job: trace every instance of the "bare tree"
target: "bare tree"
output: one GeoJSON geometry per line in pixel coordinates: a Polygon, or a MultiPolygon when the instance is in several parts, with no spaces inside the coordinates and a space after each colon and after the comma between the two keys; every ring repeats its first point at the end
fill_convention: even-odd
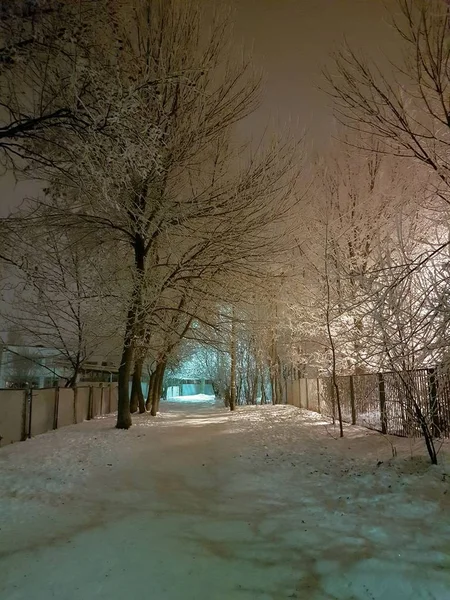
{"type": "Polygon", "coordinates": [[[449,6],[445,0],[398,0],[400,15],[394,19],[394,26],[405,50],[405,62],[396,64],[387,72],[375,62],[361,57],[349,45],[335,55],[335,70],[326,74],[335,103],[337,117],[348,126],[378,137],[382,145],[380,151],[415,159],[432,171],[436,178],[438,191],[446,196],[449,180],[448,142],[450,105],[448,95],[450,56],[448,51],[449,31],[449,6]]]}
{"type": "Polygon", "coordinates": [[[152,416],[157,415],[164,377],[167,365],[189,330],[194,317],[195,307],[191,305],[191,299],[184,293],[175,295],[174,290],[166,290],[167,293],[160,297],[158,305],[154,306],[151,314],[147,313],[141,323],[142,329],[140,338],[137,344],[136,350],[130,406],[130,411],[135,412],[139,408],[140,413],[145,412],[145,408],[150,409],[152,416]],[[146,402],[142,393],[142,375],[145,362],[150,363],[150,383],[146,402]]]}
{"type": "Polygon", "coordinates": [[[0,25],[0,142],[1,160],[6,167],[40,176],[43,167],[62,168],[70,158],[70,152],[60,144],[61,138],[75,130],[79,132],[102,127],[107,117],[105,105],[92,102],[92,81],[85,77],[86,65],[101,59],[96,56],[99,49],[98,38],[95,34],[93,25],[106,16],[101,2],[58,0],[41,0],[37,2],[19,0],[11,3],[2,3],[0,25]]]}
{"type": "Polygon", "coordinates": [[[276,228],[286,217],[289,208],[294,202],[289,175],[293,170],[291,149],[273,144],[264,152],[258,147],[258,157],[250,155],[244,159],[236,145],[229,140],[231,125],[251,111],[255,103],[258,84],[247,77],[247,64],[229,63],[223,58],[229,41],[227,20],[218,19],[207,37],[199,35],[201,20],[199,6],[177,2],[149,2],[135,0],[136,10],[125,18],[120,9],[112,11],[112,27],[123,42],[116,57],[119,73],[117,87],[107,91],[114,120],[101,131],[71,142],[76,160],[69,179],[56,174],[52,182],[54,195],[48,205],[49,218],[58,224],[63,216],[66,224],[102,232],[123,250],[125,264],[129,265],[129,305],[119,372],[119,407],[118,428],[130,427],[128,383],[130,377],[136,340],[142,337],[142,320],[167,287],[194,282],[218,272],[251,272],[266,249],[282,236],[276,228]],[[70,199],[70,207],[62,196],[63,191],[70,199]],[[76,189],[70,185],[75,179],[79,184],[76,189]]]}
{"type": "MultiPolygon", "coordinates": [[[[395,231],[397,214],[400,208],[404,213],[417,211],[418,199],[424,188],[417,182],[410,182],[406,163],[396,158],[389,158],[380,152],[380,145],[376,137],[369,137],[359,132],[344,132],[339,141],[334,143],[330,152],[318,167],[315,186],[315,202],[322,206],[321,214],[326,215],[326,221],[315,223],[319,228],[316,238],[319,242],[324,236],[328,241],[327,256],[330,264],[325,266],[333,275],[332,285],[335,289],[340,312],[345,318],[339,333],[341,352],[339,370],[350,370],[356,373],[364,371],[368,366],[364,343],[365,308],[360,297],[365,294],[361,289],[360,281],[373,266],[374,255],[380,246],[395,231]],[[368,150],[355,150],[354,145],[363,143],[368,150]]],[[[337,335],[338,320],[332,328],[337,335]]]]}
{"type": "MultiPolygon", "coordinates": [[[[366,281],[368,299],[376,333],[370,341],[372,346],[378,344],[379,365],[391,372],[398,397],[394,411],[400,414],[405,434],[415,435],[419,432],[424,438],[432,464],[437,463],[437,452],[434,439],[440,436],[439,411],[437,394],[424,392],[423,385],[418,369],[431,369],[432,374],[442,364],[448,351],[448,340],[441,327],[448,322],[448,311],[442,301],[448,289],[443,274],[447,260],[438,257],[433,260],[429,259],[419,268],[415,268],[411,274],[407,267],[417,261],[417,256],[423,253],[425,247],[433,243],[430,233],[429,222],[424,225],[424,213],[420,219],[399,219],[397,231],[390,241],[378,249],[377,269],[368,274],[366,281]],[[422,238],[421,229],[426,237],[422,238]]],[[[433,244],[438,245],[444,232],[438,230],[433,244]]],[[[426,389],[431,386],[429,381],[426,389]]]]}
{"type": "MultiPolygon", "coordinates": [[[[442,223],[448,223],[449,179],[448,144],[450,111],[448,94],[449,76],[449,4],[443,0],[398,0],[400,14],[394,18],[394,26],[405,51],[404,61],[385,71],[378,62],[364,59],[348,46],[336,55],[334,72],[327,75],[335,101],[338,118],[348,126],[376,136],[380,141],[379,151],[408,159],[412,177],[417,178],[420,168],[429,173],[428,188],[423,189],[426,207],[421,207],[422,217],[431,209],[442,223]]],[[[396,241],[396,248],[389,243],[384,249],[380,246],[377,267],[371,266],[369,280],[378,282],[378,304],[372,306],[372,314],[376,319],[374,341],[382,334],[386,364],[401,376],[405,401],[414,407],[413,416],[423,433],[432,462],[436,460],[431,433],[432,429],[416,401],[409,375],[412,364],[425,366],[439,354],[439,345],[444,352],[446,347],[445,335],[438,335],[434,324],[442,322],[436,316],[446,304],[448,289],[441,281],[445,270],[448,235],[429,236],[426,242],[408,239],[408,250],[405,245],[405,230],[418,230],[409,216],[399,226],[397,233],[392,239],[396,241]]],[[[364,140],[360,139],[355,145],[364,146],[364,140]]]]}
{"type": "Polygon", "coordinates": [[[67,386],[74,387],[85,362],[95,355],[102,354],[103,361],[108,355],[115,358],[117,340],[116,331],[118,306],[113,294],[118,291],[111,284],[111,260],[98,245],[72,235],[63,230],[57,231],[53,229],[20,227],[20,235],[16,237],[16,251],[21,260],[17,268],[11,270],[11,287],[3,318],[19,332],[30,345],[40,345],[54,350],[54,358],[70,369],[71,374],[67,378],[67,386]]]}

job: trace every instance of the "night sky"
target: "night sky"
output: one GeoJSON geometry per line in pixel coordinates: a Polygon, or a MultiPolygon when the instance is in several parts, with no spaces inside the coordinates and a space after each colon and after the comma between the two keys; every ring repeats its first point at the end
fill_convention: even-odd
{"type": "Polygon", "coordinates": [[[322,141],[327,139],[332,123],[330,99],[317,88],[321,85],[321,70],[329,61],[330,53],[346,38],[352,47],[380,58],[380,54],[392,57],[398,54],[397,41],[389,22],[389,14],[385,7],[395,7],[395,0],[233,0],[236,7],[236,36],[245,42],[246,46],[252,46],[256,65],[263,68],[267,75],[266,93],[261,111],[251,119],[256,135],[271,114],[282,120],[290,117],[308,130],[314,140],[322,141]]]}
{"type": "MultiPolygon", "coordinates": [[[[397,46],[398,42],[391,29],[386,6],[395,7],[395,0],[232,0],[235,10],[235,35],[238,43],[243,42],[246,48],[253,48],[254,65],[266,73],[266,81],[261,109],[247,121],[244,127],[246,133],[250,133],[257,138],[261,135],[269,121],[283,122],[290,119],[299,126],[299,130],[307,129],[309,141],[319,146],[327,141],[333,128],[331,101],[319,88],[322,83],[321,69],[330,63],[330,55],[342,42],[345,36],[352,47],[375,56],[379,59],[381,55],[395,56],[398,52],[397,46]]],[[[8,207],[17,206],[23,196],[35,192],[36,186],[29,182],[23,182],[16,186],[11,175],[2,178],[0,187],[3,197],[1,212],[8,213],[8,207]]]]}

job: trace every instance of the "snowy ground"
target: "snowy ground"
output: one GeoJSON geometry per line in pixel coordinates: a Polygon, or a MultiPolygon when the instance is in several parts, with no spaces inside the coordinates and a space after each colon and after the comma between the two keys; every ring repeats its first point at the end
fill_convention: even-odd
{"type": "Polygon", "coordinates": [[[181,404],[186,403],[193,403],[197,404],[201,403],[210,404],[216,404],[216,399],[214,395],[197,394],[195,395],[175,396],[168,398],[165,402],[173,403],[173,402],[181,404]]]}
{"type": "Polygon", "coordinates": [[[249,407],[232,414],[210,404],[171,404],[156,419],[146,415],[135,418],[135,424],[129,432],[114,430],[114,418],[108,417],[65,428],[0,450],[0,600],[98,600],[233,600],[283,600],[293,598],[308,600],[450,600],[450,466],[445,458],[439,467],[429,467],[418,442],[411,448],[409,441],[392,439],[399,455],[393,461],[390,443],[379,434],[348,426],[345,440],[335,439],[335,431],[317,415],[291,407],[249,407]]]}

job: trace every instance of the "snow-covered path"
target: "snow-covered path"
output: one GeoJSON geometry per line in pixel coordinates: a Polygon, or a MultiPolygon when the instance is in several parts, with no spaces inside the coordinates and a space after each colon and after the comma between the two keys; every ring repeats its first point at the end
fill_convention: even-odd
{"type": "Polygon", "coordinates": [[[447,463],[431,468],[423,457],[411,458],[408,440],[394,440],[399,455],[393,462],[390,443],[380,436],[358,428],[347,428],[345,440],[334,439],[334,431],[316,415],[290,407],[263,407],[240,409],[234,416],[217,407],[183,407],[173,404],[154,420],[147,415],[135,418],[135,424],[129,432],[114,430],[114,419],[109,417],[73,426],[0,450],[0,600],[98,600],[232,600],[299,599],[310,600],[450,600],[450,468],[447,463]]]}

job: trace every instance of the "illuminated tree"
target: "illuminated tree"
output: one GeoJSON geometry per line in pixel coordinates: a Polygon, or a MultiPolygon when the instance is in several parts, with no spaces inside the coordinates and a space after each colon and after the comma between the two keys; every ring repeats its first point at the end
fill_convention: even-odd
{"type": "Polygon", "coordinates": [[[59,143],[65,148],[70,148],[71,162],[66,169],[52,172],[47,200],[39,204],[47,222],[56,227],[72,227],[88,236],[97,235],[122,254],[121,271],[128,270],[128,283],[121,288],[126,291],[128,307],[123,332],[123,347],[119,370],[119,397],[118,428],[128,428],[131,423],[128,386],[136,347],[147,335],[146,321],[167,291],[195,287],[197,281],[214,280],[217,276],[233,278],[243,273],[258,273],[262,257],[273,250],[282,238],[283,224],[296,197],[291,193],[296,170],[293,147],[270,141],[266,148],[246,149],[233,141],[232,126],[252,110],[257,99],[258,82],[249,73],[247,63],[228,58],[229,21],[220,15],[216,18],[208,35],[200,35],[202,21],[200,7],[194,3],[133,0],[131,12],[128,3],[106,3],[110,21],[90,25],[89,31],[97,31],[97,58],[84,69],[87,88],[91,90],[90,104],[108,107],[107,118],[101,128],[73,132],[59,143]]]}

